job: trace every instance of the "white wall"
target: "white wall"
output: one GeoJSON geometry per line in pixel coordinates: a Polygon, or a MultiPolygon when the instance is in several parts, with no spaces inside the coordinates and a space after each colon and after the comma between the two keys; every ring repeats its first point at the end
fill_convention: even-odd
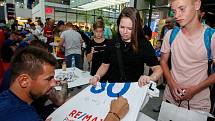
{"type": "Polygon", "coordinates": [[[32,10],[30,9],[20,8],[16,8],[16,17],[27,18],[32,18],[32,10]]]}
{"type": "Polygon", "coordinates": [[[35,19],[37,17],[41,17],[42,22],[45,23],[45,6],[44,1],[41,0],[39,3],[40,4],[38,4],[32,8],[32,19],[35,19]]]}

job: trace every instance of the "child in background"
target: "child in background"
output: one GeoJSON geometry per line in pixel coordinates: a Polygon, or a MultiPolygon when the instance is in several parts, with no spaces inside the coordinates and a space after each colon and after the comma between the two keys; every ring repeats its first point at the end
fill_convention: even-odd
{"type": "MultiPolygon", "coordinates": [[[[103,37],[104,27],[104,23],[102,21],[98,21],[93,24],[93,29],[94,37],[92,41],[90,43],[86,50],[87,58],[88,62],[92,62],[91,66],[91,70],[90,74],[93,75],[97,74],[96,73],[96,72],[102,63],[102,61],[104,53],[105,48],[107,45],[108,40],[103,37]]],[[[106,79],[105,75],[101,80],[101,81],[105,81],[106,79]]]]}
{"type": "Polygon", "coordinates": [[[155,52],[158,59],[160,62],[161,53],[160,49],[161,51],[162,41],[164,40],[158,40],[155,47],[155,52]]]}

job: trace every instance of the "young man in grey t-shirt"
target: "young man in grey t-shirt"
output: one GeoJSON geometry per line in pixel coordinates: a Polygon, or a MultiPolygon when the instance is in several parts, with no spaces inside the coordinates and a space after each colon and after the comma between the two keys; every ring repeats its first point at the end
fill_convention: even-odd
{"type": "Polygon", "coordinates": [[[67,67],[71,67],[72,59],[73,56],[75,59],[75,66],[80,69],[84,68],[83,67],[83,65],[81,63],[81,47],[83,40],[80,34],[71,28],[73,27],[73,26],[71,22],[68,22],[66,25],[67,30],[63,32],[62,33],[60,37],[61,39],[60,45],[65,47],[65,55],[67,62],[66,60],[67,64],[67,67]]]}

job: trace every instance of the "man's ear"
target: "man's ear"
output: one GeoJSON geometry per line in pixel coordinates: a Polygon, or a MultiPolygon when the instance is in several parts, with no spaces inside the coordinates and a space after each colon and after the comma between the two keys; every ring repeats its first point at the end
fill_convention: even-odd
{"type": "Polygon", "coordinates": [[[194,4],[195,6],[195,10],[198,10],[196,11],[200,10],[201,4],[201,0],[195,0],[194,4]]]}
{"type": "Polygon", "coordinates": [[[17,79],[19,84],[21,88],[27,88],[29,86],[31,78],[28,74],[22,74],[18,76],[17,79]]]}

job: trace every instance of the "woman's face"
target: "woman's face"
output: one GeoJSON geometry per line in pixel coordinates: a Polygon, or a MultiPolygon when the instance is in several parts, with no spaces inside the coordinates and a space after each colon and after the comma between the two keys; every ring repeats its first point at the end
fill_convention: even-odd
{"type": "Polygon", "coordinates": [[[119,30],[122,40],[127,41],[131,39],[132,27],[133,29],[132,20],[130,18],[126,17],[122,17],[120,21],[119,28],[119,30]]]}

